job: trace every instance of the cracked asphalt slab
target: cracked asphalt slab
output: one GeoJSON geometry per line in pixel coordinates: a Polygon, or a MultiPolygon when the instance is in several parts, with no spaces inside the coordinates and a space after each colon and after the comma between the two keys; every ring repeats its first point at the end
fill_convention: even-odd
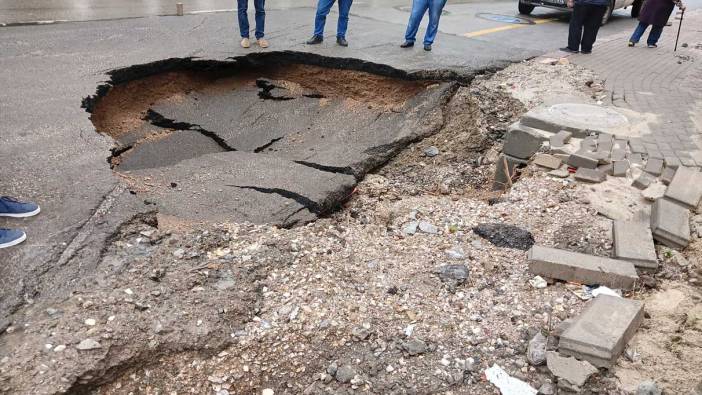
{"type": "MultiPolygon", "coordinates": [[[[225,62],[245,52],[236,46],[234,13],[179,17],[157,17],[112,21],[70,23],[47,26],[20,26],[0,29],[0,67],[3,71],[0,81],[0,100],[3,119],[0,125],[0,155],[3,171],[0,187],[2,193],[40,202],[43,209],[40,216],[19,222],[2,219],[0,226],[24,228],[30,239],[19,248],[0,250],[0,329],[26,321],[34,312],[30,307],[40,301],[59,301],[69,295],[78,280],[96,268],[103,253],[102,248],[126,220],[158,209],[151,201],[133,193],[123,179],[114,173],[107,160],[116,144],[112,138],[97,133],[80,102],[111,78],[109,71],[176,58],[198,57],[202,59],[225,62]]],[[[329,42],[317,47],[304,46],[313,11],[308,9],[295,9],[282,12],[271,11],[268,16],[269,34],[277,49],[294,51],[292,55],[310,63],[325,61],[321,56],[337,58],[338,66],[372,63],[384,70],[399,70],[405,77],[430,75],[435,79],[468,81],[478,72],[498,69],[512,62],[536,55],[535,51],[506,46],[496,47],[488,43],[447,35],[439,35],[440,44],[430,53],[396,50],[395,38],[403,35],[404,26],[358,17],[354,17],[351,47],[341,48],[329,42]]],[[[270,195],[273,186],[233,180],[259,190],[228,187],[229,193],[270,195]]],[[[202,166],[202,157],[223,155],[206,149],[203,156],[183,161],[176,165],[202,166]]],[[[300,165],[300,170],[326,175],[327,171],[300,165]]],[[[331,190],[347,192],[348,182],[344,181],[331,190]]],[[[328,177],[352,181],[346,176],[332,173],[328,177]]],[[[317,199],[315,203],[324,208],[325,199],[317,199]]]]}

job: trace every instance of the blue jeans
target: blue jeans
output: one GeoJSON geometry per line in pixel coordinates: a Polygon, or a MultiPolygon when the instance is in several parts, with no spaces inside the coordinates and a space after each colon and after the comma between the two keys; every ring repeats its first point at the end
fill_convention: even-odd
{"type": "MultiPolygon", "coordinates": [[[[265,19],[265,0],[254,0],[255,12],[255,20],[256,24],[255,35],[256,39],[264,37],[265,19]]],[[[238,4],[238,20],[242,39],[243,38],[249,38],[249,24],[247,12],[248,6],[248,0],[237,0],[238,4]]]]}
{"type": "MultiPolygon", "coordinates": [[[[655,45],[661,37],[663,29],[663,26],[652,26],[648,37],[647,44],[650,45],[655,45]]],[[[630,42],[638,43],[647,28],[650,25],[639,21],[639,23],[630,39],[630,42]]]]}
{"type": "Polygon", "coordinates": [[[447,0],[413,0],[412,8],[405,36],[405,40],[408,42],[415,42],[418,29],[424,15],[428,9],[429,15],[429,21],[424,40],[424,45],[432,45],[438,31],[439,20],[443,9],[447,0]]]}
{"type": "MultiPolygon", "coordinates": [[[[324,28],[327,16],[336,0],[319,0],[316,13],[314,35],[322,37],[324,32],[324,28]]],[[[353,0],[338,0],[339,15],[336,36],[340,38],[345,38],[347,30],[350,10],[353,0]]]]}

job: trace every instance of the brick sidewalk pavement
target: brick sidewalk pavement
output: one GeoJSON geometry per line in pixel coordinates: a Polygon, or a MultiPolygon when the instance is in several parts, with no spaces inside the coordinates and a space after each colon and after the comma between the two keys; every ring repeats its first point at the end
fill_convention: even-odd
{"type": "Polygon", "coordinates": [[[657,123],[652,126],[652,134],[631,141],[632,150],[646,153],[651,157],[664,159],[672,165],[702,166],[702,80],[702,12],[688,12],[684,19],[677,52],[673,52],[679,20],[671,18],[674,26],[665,28],[657,49],[648,49],[645,44],[646,34],[635,48],[626,47],[631,33],[612,36],[598,42],[590,55],[573,55],[569,57],[571,62],[592,70],[605,80],[605,87],[611,94],[611,105],[657,115],[657,123]],[[686,48],[680,46],[687,42],[686,48]]]}

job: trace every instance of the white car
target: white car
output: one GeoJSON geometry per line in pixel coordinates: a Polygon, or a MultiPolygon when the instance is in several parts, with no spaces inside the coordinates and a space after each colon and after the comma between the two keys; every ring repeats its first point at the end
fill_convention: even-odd
{"type": "MultiPolygon", "coordinates": [[[[566,4],[566,0],[519,0],[518,10],[520,14],[528,15],[538,6],[550,8],[558,10],[570,10],[566,4]]],[[[626,8],[632,5],[631,14],[632,18],[637,18],[643,4],[644,0],[610,0],[610,4],[603,18],[602,24],[606,24],[615,9],[626,8]]]]}

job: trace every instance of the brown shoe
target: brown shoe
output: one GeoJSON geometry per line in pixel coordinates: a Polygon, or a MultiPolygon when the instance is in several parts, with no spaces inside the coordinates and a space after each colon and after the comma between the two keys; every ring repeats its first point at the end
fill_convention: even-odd
{"type": "Polygon", "coordinates": [[[267,40],[263,38],[259,38],[258,40],[257,38],[257,44],[262,48],[268,48],[269,44],[267,40]]]}

